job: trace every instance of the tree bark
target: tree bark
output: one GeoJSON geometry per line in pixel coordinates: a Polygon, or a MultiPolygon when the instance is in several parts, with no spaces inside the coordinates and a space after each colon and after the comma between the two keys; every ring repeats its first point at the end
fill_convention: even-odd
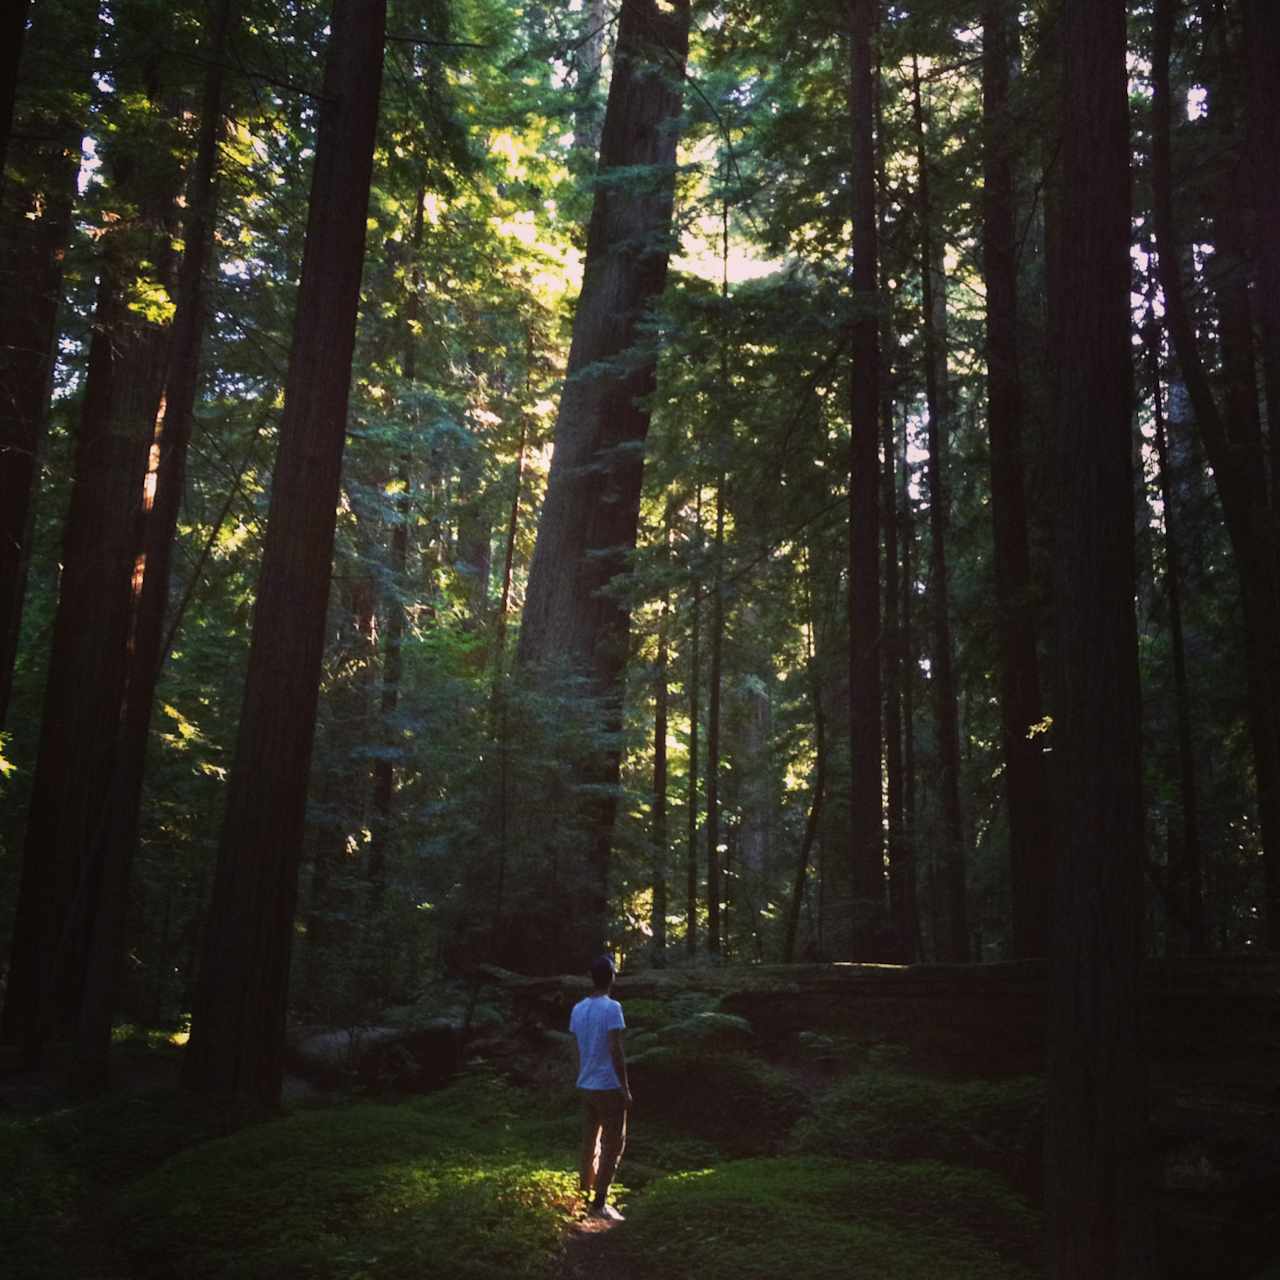
{"type": "Polygon", "coordinates": [[[92,910],[85,983],[81,999],[73,1053],[73,1084],[81,1093],[105,1088],[132,860],[137,845],[144,767],[154,696],[164,658],[165,624],[169,602],[171,552],[184,490],[187,453],[198,386],[200,354],[204,320],[204,283],[211,251],[216,189],[218,139],[222,125],[224,64],[233,15],[230,0],[222,0],[211,19],[198,151],[187,196],[183,257],[179,270],[164,395],[151,446],[150,464],[143,491],[141,552],[133,576],[124,691],[105,812],[86,852],[99,885],[96,909],[92,910]]]}
{"type": "Polygon", "coordinates": [[[1186,930],[1186,944],[1192,955],[1205,952],[1208,941],[1204,918],[1202,853],[1199,829],[1198,792],[1192,732],[1189,679],[1187,674],[1183,624],[1181,557],[1177,531],[1178,517],[1173,489],[1159,366],[1159,331],[1152,322],[1148,329],[1147,360],[1151,390],[1164,532],[1165,564],[1165,590],[1169,614],[1169,641],[1173,659],[1178,748],[1181,815],[1181,841],[1178,859],[1170,858],[1171,893],[1181,917],[1176,923],[1186,930]]]}
{"type": "MultiPolygon", "coordinates": [[[[700,657],[701,591],[700,579],[695,568],[692,578],[692,611],[688,690],[689,716],[689,741],[687,799],[686,908],[686,953],[692,958],[697,952],[698,854],[698,809],[697,784],[698,774],[701,664],[700,657]]],[[[696,489],[694,550],[700,552],[702,540],[701,508],[702,488],[699,482],[696,489]]]]}
{"type": "Polygon", "coordinates": [[[968,963],[970,950],[967,910],[965,838],[960,794],[960,759],[958,702],[955,684],[946,547],[949,518],[949,496],[946,489],[944,455],[950,423],[951,409],[947,369],[945,276],[942,269],[941,245],[934,242],[924,113],[917,60],[913,59],[913,108],[917,147],[925,373],[928,422],[929,511],[931,540],[930,581],[933,642],[931,676],[938,736],[939,782],[942,796],[949,925],[948,959],[968,963]]]}
{"type": "Polygon", "coordinates": [[[19,67],[30,4],[30,0],[13,0],[1,24],[0,55],[0,190],[3,189],[9,142],[12,131],[19,67]]]}
{"type": "MultiPolygon", "coordinates": [[[[667,878],[668,834],[667,812],[668,770],[667,747],[669,700],[669,633],[670,599],[664,596],[658,627],[658,648],[656,670],[652,820],[653,867],[652,878],[653,899],[651,920],[652,940],[651,964],[655,967],[664,967],[666,960],[666,919],[668,907],[667,878]]],[[[664,520],[664,556],[669,562],[673,505],[668,499],[664,520]]]]}
{"type": "Polygon", "coordinates": [[[1071,229],[1062,246],[1059,418],[1055,453],[1057,490],[1055,755],[1058,761],[1060,841],[1049,999],[1050,1036],[1045,1171],[1050,1234],[1049,1273],[1060,1280],[1134,1280],[1148,1273],[1144,1201],[1149,1156],[1145,1138],[1146,1099],[1139,1043],[1143,833],[1135,579],[1130,318],[1130,190],[1125,8],[1109,0],[1068,0],[1065,8],[1063,136],[1064,226],[1071,229]]]}
{"type": "MultiPolygon", "coordinates": [[[[64,528],[61,577],[23,857],[4,1023],[6,1034],[23,1040],[25,1061],[37,1062],[46,1038],[74,1026],[86,970],[88,934],[99,899],[101,867],[92,857],[106,813],[126,675],[143,485],[168,361],[169,325],[148,320],[129,307],[125,287],[138,276],[170,292],[173,286],[173,244],[181,172],[177,158],[142,175],[135,149],[155,142],[150,139],[103,148],[116,193],[139,210],[131,225],[114,225],[100,237],[98,297],[74,458],[72,496],[64,528]]],[[[153,97],[158,119],[172,106],[153,97]]]]}
{"type": "Polygon", "coordinates": [[[719,803],[722,670],[725,621],[723,570],[725,513],[724,497],[725,475],[722,469],[717,480],[713,556],[713,581],[711,598],[706,779],[706,843],[707,951],[714,956],[722,950],[721,922],[721,878],[720,849],[721,837],[719,803]]]}
{"type": "Polygon", "coordinates": [[[987,391],[995,584],[1000,648],[1001,715],[1008,817],[1013,957],[1046,956],[1053,861],[1046,774],[1040,736],[1033,729],[1043,718],[1030,566],[1024,477],[1018,342],[1017,257],[1013,124],[1008,103],[1011,68],[1017,53],[1016,7],[1007,0],[987,0],[984,12],[983,95],[984,160],[982,253],[987,305],[987,391]]]}
{"type": "Polygon", "coordinates": [[[194,1091],[255,1097],[269,1105],[278,1104],[282,1079],[287,986],[308,775],[312,748],[335,529],[383,58],[386,0],[334,0],[304,259],[236,755],[231,777],[183,1080],[194,1091]]]}
{"type": "Polygon", "coordinates": [[[849,864],[851,895],[851,958],[873,958],[884,909],[881,754],[878,459],[879,411],[879,319],[877,206],[874,126],[875,102],[872,42],[876,10],[875,0],[850,0],[848,12],[850,36],[850,120],[852,151],[853,247],[850,400],[851,441],[848,519],[849,728],[851,750],[849,864]]]}
{"type": "MultiPolygon", "coordinates": [[[[0,189],[0,728],[6,723],[28,570],[36,484],[44,442],[57,345],[64,258],[71,230],[82,139],[88,111],[89,69],[97,28],[97,5],[79,2],[68,9],[48,3],[38,6],[25,46],[26,65],[33,76],[49,71],[46,62],[68,63],[85,78],[79,85],[64,65],[58,69],[67,87],[52,108],[27,110],[18,102],[18,123],[28,139],[11,146],[0,189]]],[[[23,6],[14,4],[11,11],[24,22],[23,6]]],[[[15,44],[5,51],[16,59],[18,50],[15,44]]]]}
{"type": "Polygon", "coordinates": [[[565,954],[547,959],[575,969],[603,944],[609,858],[620,764],[621,688],[629,634],[629,607],[619,593],[636,540],[643,456],[650,412],[639,403],[655,386],[656,357],[643,347],[640,323],[665,284],[674,193],[676,131],[689,31],[689,1],[627,0],[622,7],[580,297],[575,312],[567,376],[558,414],[554,452],[531,566],[517,654],[521,667],[543,681],[568,672],[585,677],[610,743],[581,767],[581,780],[595,795],[581,847],[565,853],[575,885],[573,901],[552,906],[562,919],[565,954]],[[636,170],[620,185],[616,171],[636,170]]]}

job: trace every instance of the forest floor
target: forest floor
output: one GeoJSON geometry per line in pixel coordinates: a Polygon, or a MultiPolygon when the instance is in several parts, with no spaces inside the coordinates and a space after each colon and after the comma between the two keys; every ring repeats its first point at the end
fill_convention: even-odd
{"type": "MultiPolygon", "coordinates": [[[[1040,1272],[1039,1127],[1044,1087],[1038,1076],[945,1071],[914,1061],[907,1046],[829,1026],[766,1041],[713,994],[624,996],[635,1109],[615,1198],[627,1220],[613,1225],[584,1219],[575,1189],[576,1105],[559,1010],[539,1022],[495,1006],[455,1082],[428,1095],[386,1094],[353,1079],[340,1091],[291,1076],[283,1114],[239,1114],[186,1097],[176,1089],[179,1047],[162,1033],[121,1032],[112,1094],[77,1105],[48,1080],[0,1067],[0,1235],[12,1280],[555,1280],[771,1280],[795,1272],[811,1280],[920,1280],[1030,1280],[1040,1272]]],[[[1264,1063],[1233,1076],[1205,1061],[1157,1073],[1152,1169],[1165,1280],[1280,1280],[1276,1140],[1280,1103],[1263,1089],[1264,1063]]]]}

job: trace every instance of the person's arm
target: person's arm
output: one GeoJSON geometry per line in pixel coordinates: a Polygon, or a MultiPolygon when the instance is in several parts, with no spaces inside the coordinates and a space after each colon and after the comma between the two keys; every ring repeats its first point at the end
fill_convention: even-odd
{"type": "Polygon", "coordinates": [[[633,1099],[629,1086],[623,1041],[624,1030],[620,1028],[614,1028],[609,1031],[609,1048],[611,1060],[621,1085],[625,1098],[626,1105],[630,1107],[633,1099]]]}

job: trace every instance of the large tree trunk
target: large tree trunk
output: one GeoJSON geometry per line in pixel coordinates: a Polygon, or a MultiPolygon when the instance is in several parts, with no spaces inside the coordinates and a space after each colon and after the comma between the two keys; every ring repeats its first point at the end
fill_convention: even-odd
{"type": "Polygon", "coordinates": [[[101,237],[98,296],[74,460],[72,495],[63,535],[61,579],[23,855],[10,978],[6,994],[5,1031],[23,1040],[25,1059],[34,1063],[49,1035],[70,1028],[79,1007],[89,930],[99,898],[100,870],[93,857],[105,818],[125,682],[144,481],[168,360],[169,326],[147,321],[127,305],[126,290],[139,275],[166,290],[173,288],[173,243],[181,172],[177,159],[143,175],[135,147],[156,143],[151,139],[103,151],[120,196],[138,207],[136,226],[114,226],[101,237]]]}
{"type": "MultiPolygon", "coordinates": [[[[24,140],[12,146],[0,194],[0,728],[5,722],[11,692],[28,567],[35,490],[45,434],[56,349],[65,252],[70,234],[82,138],[88,111],[88,71],[97,28],[97,5],[81,2],[68,12],[55,3],[40,4],[26,46],[27,81],[52,73],[53,62],[65,87],[52,105],[46,97],[40,109],[25,110],[18,103],[18,123],[24,140]],[[83,70],[83,85],[67,74],[66,63],[83,70]]],[[[13,13],[23,19],[22,5],[13,5],[13,13]]]]}
{"type": "Polygon", "coordinates": [[[218,141],[222,122],[222,85],[232,10],[230,0],[222,0],[212,18],[208,38],[209,60],[203,97],[200,142],[190,185],[164,398],[152,441],[150,465],[142,497],[142,547],[133,578],[124,696],[107,799],[107,807],[87,854],[99,883],[97,904],[91,915],[86,976],[76,1032],[73,1069],[74,1083],[82,1091],[105,1088],[131,865],[137,842],[145,757],[155,690],[163,661],[172,546],[183,495],[187,453],[198,386],[199,360],[204,319],[204,283],[212,242],[218,141]]]}
{"type": "Polygon", "coordinates": [[[1055,755],[1058,759],[1060,847],[1050,985],[1049,1076],[1045,1171],[1050,1230],[1049,1273],[1060,1280],[1137,1280],[1147,1272],[1143,1204],[1149,1158],[1145,1142],[1146,1101],[1139,1045],[1142,795],[1135,589],[1129,295],[1130,184],[1125,9],[1111,0],[1067,0],[1064,44],[1066,92],[1063,123],[1064,226],[1071,228],[1061,247],[1060,403],[1056,448],[1057,518],[1055,755]]]}
{"type": "Polygon", "coordinates": [[[959,718],[950,623],[950,602],[946,540],[950,520],[944,456],[950,427],[951,408],[947,365],[945,277],[942,266],[942,245],[934,239],[924,112],[917,61],[913,60],[913,105],[919,178],[920,245],[928,436],[929,507],[931,540],[930,581],[933,643],[931,672],[938,740],[939,784],[942,795],[945,870],[947,883],[949,935],[947,953],[949,960],[962,963],[969,961],[965,841],[960,792],[959,718]]]}
{"type": "Polygon", "coordinates": [[[1049,893],[1053,873],[1052,838],[1041,737],[1034,730],[1043,717],[1030,572],[1023,461],[1021,393],[1019,375],[1014,153],[1008,100],[1011,68],[1017,54],[1017,8],[1007,0],[988,0],[984,12],[983,99],[984,138],[983,263],[987,305],[987,381],[994,564],[1000,650],[1001,709],[1009,838],[1013,957],[1023,958],[1048,954],[1049,893]]]}
{"type": "Polygon", "coordinates": [[[237,744],[183,1077],[187,1087],[206,1092],[256,1097],[269,1105],[278,1103],[282,1079],[287,986],[306,798],[322,657],[373,153],[382,70],[386,0],[335,0],[293,344],[237,744]]]}
{"type": "Polygon", "coordinates": [[[848,618],[849,626],[849,725],[851,760],[849,800],[849,872],[852,897],[851,952],[853,959],[875,958],[876,936],[883,923],[884,897],[882,812],[878,464],[879,394],[878,251],[875,146],[875,73],[871,47],[877,7],[873,0],[850,0],[850,117],[852,150],[853,244],[850,410],[852,444],[850,453],[848,618]]]}
{"type": "Polygon", "coordinates": [[[581,849],[560,851],[573,869],[574,901],[547,904],[563,921],[564,954],[546,960],[576,970],[603,942],[609,856],[620,762],[621,688],[629,634],[629,609],[617,590],[636,542],[643,455],[650,413],[638,402],[655,387],[656,354],[641,347],[640,323],[665,284],[673,203],[676,131],[689,29],[689,1],[626,0],[622,8],[602,142],[597,186],[565,384],[557,420],[555,448],[530,571],[518,651],[521,666],[545,680],[566,669],[587,679],[590,692],[599,705],[609,744],[581,769],[581,780],[596,794],[581,849]],[[638,170],[619,184],[618,170],[638,170]]]}
{"type": "Polygon", "coordinates": [[[1172,204],[1170,58],[1175,0],[1158,0],[1154,17],[1152,158],[1153,214],[1158,246],[1159,279],[1165,295],[1166,321],[1222,502],[1224,517],[1240,582],[1245,627],[1249,693],[1249,716],[1255,766],[1260,831],[1264,857],[1266,940],[1270,949],[1280,949],[1280,563],[1274,547],[1274,513],[1269,506],[1264,442],[1254,414],[1222,416],[1198,348],[1181,278],[1178,240],[1172,204]]]}

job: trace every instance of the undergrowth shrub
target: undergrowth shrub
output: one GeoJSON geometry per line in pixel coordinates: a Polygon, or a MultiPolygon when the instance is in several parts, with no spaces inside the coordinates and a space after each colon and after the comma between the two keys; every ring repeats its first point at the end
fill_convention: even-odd
{"type": "Polygon", "coordinates": [[[622,1248],[655,1275],[696,1276],[701,1280],[774,1280],[781,1275],[803,1276],[808,1280],[916,1280],[934,1275],[952,1280],[1034,1280],[1038,1219],[990,1174],[927,1162],[897,1164],[857,1163],[817,1158],[775,1158],[745,1160],[661,1179],[629,1210],[627,1232],[619,1237],[622,1248]]]}
{"type": "Polygon", "coordinates": [[[793,1131],[793,1145],[799,1152],[859,1159],[898,1160],[930,1158],[974,1165],[1015,1176],[1027,1152],[1035,1146],[1043,1104],[1044,1082],[1035,1076],[996,1081],[952,1081],[900,1073],[870,1071],[853,1074],[827,1089],[793,1131]]]}

